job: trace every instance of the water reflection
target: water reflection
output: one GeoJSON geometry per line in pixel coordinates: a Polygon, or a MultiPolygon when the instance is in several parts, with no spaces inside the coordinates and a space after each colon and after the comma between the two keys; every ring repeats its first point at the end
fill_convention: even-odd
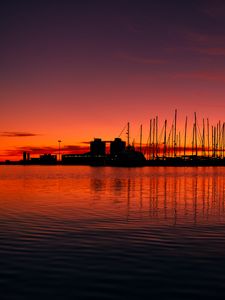
{"type": "Polygon", "coordinates": [[[0,168],[0,266],[0,284],[4,284],[6,299],[33,299],[45,297],[82,299],[147,299],[151,298],[162,299],[181,299],[185,298],[196,299],[210,297],[223,299],[224,294],[225,268],[224,249],[225,245],[224,226],[225,168],[106,168],[46,166],[20,167],[7,166],[0,168]]]}
{"type": "Polygon", "coordinates": [[[0,177],[0,201],[2,209],[0,215],[9,213],[8,216],[26,213],[44,214],[57,218],[99,219],[103,216],[111,219],[120,217],[127,221],[139,221],[175,225],[190,223],[211,223],[224,221],[224,207],[225,189],[224,168],[149,168],[125,169],[80,167],[48,168],[43,167],[19,168],[11,167],[11,171],[3,168],[0,177]]]}
{"type": "MultiPolygon", "coordinates": [[[[109,213],[118,208],[113,206],[119,203],[125,205],[127,210],[126,217],[128,221],[142,219],[152,222],[162,222],[175,225],[186,222],[195,224],[200,223],[218,222],[223,221],[224,215],[224,194],[225,189],[224,176],[220,173],[216,173],[215,168],[207,169],[202,168],[200,173],[197,169],[189,169],[187,173],[182,169],[179,175],[179,169],[173,174],[157,172],[152,176],[151,169],[144,170],[141,175],[134,171],[127,172],[127,178],[122,174],[112,171],[112,174],[118,178],[103,177],[105,178],[90,179],[90,190],[94,191],[95,198],[105,202],[105,210],[109,213]],[[104,193],[104,199],[101,198],[104,193]],[[113,203],[110,201],[113,197],[113,203]]],[[[117,210],[118,215],[121,210],[117,210]]]]}

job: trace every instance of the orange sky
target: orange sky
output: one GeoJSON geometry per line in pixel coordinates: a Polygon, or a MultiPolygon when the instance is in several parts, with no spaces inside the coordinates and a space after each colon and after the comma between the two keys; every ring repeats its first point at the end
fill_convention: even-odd
{"type": "Polygon", "coordinates": [[[193,120],[193,113],[197,112],[199,125],[204,117],[210,119],[211,124],[225,120],[225,70],[225,44],[224,39],[225,29],[225,4],[219,0],[215,6],[211,1],[191,1],[185,4],[175,0],[171,2],[161,0],[157,3],[141,3],[136,6],[130,2],[125,1],[104,3],[103,1],[80,4],[65,4],[55,1],[53,8],[47,0],[45,6],[24,1],[20,5],[15,2],[0,4],[1,33],[2,37],[0,83],[1,112],[0,125],[0,160],[11,159],[19,159],[23,149],[33,149],[35,154],[47,151],[54,152],[58,145],[58,139],[62,140],[62,147],[73,152],[79,150],[78,146],[87,146],[86,142],[98,136],[108,141],[117,137],[127,122],[131,122],[131,139],[139,140],[139,125],[143,124],[144,135],[143,142],[147,142],[149,120],[158,114],[161,126],[165,117],[171,123],[174,116],[174,110],[178,108],[178,127],[183,130],[185,115],[189,117],[189,126],[193,120]]]}

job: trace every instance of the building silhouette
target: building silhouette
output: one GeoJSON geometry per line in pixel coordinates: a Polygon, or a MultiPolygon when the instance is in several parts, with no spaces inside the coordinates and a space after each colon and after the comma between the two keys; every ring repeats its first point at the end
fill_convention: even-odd
{"type": "Polygon", "coordinates": [[[110,155],[114,156],[119,154],[125,151],[126,147],[126,142],[121,140],[120,138],[115,138],[113,142],[112,140],[110,143],[110,155]]]}
{"type": "Polygon", "coordinates": [[[92,140],[90,143],[90,154],[93,156],[105,156],[106,154],[106,142],[103,141],[99,138],[95,138],[93,142],[92,140]]]}

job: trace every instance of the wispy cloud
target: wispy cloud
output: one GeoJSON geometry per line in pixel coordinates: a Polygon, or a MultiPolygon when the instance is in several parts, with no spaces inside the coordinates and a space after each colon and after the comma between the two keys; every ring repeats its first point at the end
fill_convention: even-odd
{"type": "MultiPolygon", "coordinates": [[[[30,153],[32,157],[33,156],[37,156],[43,154],[49,154],[47,153],[55,154],[59,152],[58,146],[47,146],[43,147],[33,146],[23,146],[19,147],[15,147],[14,149],[9,149],[4,151],[0,156],[15,157],[21,157],[24,150],[30,153]]],[[[84,146],[80,145],[64,145],[66,146],[61,145],[61,153],[67,154],[68,153],[84,153],[89,151],[89,146],[85,145],[84,146]]]]}
{"type": "Polygon", "coordinates": [[[124,52],[119,52],[115,54],[116,58],[133,63],[139,64],[152,65],[159,65],[166,64],[167,62],[166,60],[162,59],[161,59],[150,57],[134,56],[124,52]]]}
{"type": "Polygon", "coordinates": [[[3,131],[5,132],[0,132],[0,136],[5,137],[29,137],[40,136],[40,134],[32,133],[28,132],[24,132],[10,131],[3,131]]]}
{"type": "Polygon", "coordinates": [[[174,74],[172,75],[174,78],[195,79],[211,81],[216,81],[225,82],[225,74],[224,72],[220,72],[202,71],[195,71],[193,72],[187,72],[174,74]]]}
{"type": "Polygon", "coordinates": [[[225,56],[225,46],[217,46],[213,47],[206,45],[199,45],[195,46],[179,47],[176,48],[174,47],[167,48],[167,51],[171,53],[191,52],[193,53],[205,55],[210,56],[225,56]]]}
{"type": "Polygon", "coordinates": [[[225,48],[225,43],[224,34],[215,34],[203,33],[187,31],[184,34],[185,39],[188,44],[187,47],[190,47],[191,50],[195,50],[202,49],[204,50],[204,48],[208,49],[212,49],[213,51],[210,52],[215,53],[217,53],[216,54],[221,52],[222,51],[220,50],[225,48]]]}
{"type": "MultiPolygon", "coordinates": [[[[17,147],[16,150],[23,151],[30,151],[34,153],[40,154],[43,153],[47,153],[58,152],[58,145],[56,146],[49,146],[41,147],[33,146],[17,147]]],[[[77,151],[81,151],[89,149],[89,146],[71,145],[61,145],[61,151],[66,152],[64,151],[68,152],[77,151]]]]}
{"type": "Polygon", "coordinates": [[[193,48],[192,50],[200,53],[209,55],[214,56],[225,56],[225,47],[208,47],[204,48],[193,48]]]}
{"type": "MultiPolygon", "coordinates": [[[[81,152],[83,151],[85,152],[89,150],[89,146],[84,145],[86,146],[81,145],[83,146],[77,145],[66,145],[61,149],[64,151],[69,151],[67,152],[72,151],[70,152],[75,151],[81,152]]],[[[87,144],[89,145],[89,141],[87,144]]]]}

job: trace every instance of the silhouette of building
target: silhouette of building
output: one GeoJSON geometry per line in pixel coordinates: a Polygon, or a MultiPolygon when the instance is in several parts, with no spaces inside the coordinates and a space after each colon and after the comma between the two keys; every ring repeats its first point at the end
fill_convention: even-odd
{"type": "Polygon", "coordinates": [[[23,153],[23,162],[26,162],[27,160],[27,152],[25,150],[23,153]]]}
{"type": "Polygon", "coordinates": [[[29,162],[30,160],[30,153],[26,151],[24,151],[23,154],[23,160],[21,161],[25,162],[29,162]]]}
{"type": "Polygon", "coordinates": [[[115,138],[114,141],[110,142],[110,155],[114,156],[119,154],[125,151],[126,145],[126,143],[119,138],[115,138]]]}
{"type": "Polygon", "coordinates": [[[90,154],[94,156],[104,156],[106,153],[106,142],[103,141],[99,138],[95,138],[93,142],[92,140],[90,143],[90,154]]]}
{"type": "Polygon", "coordinates": [[[63,154],[62,157],[62,164],[80,165],[91,165],[91,164],[93,160],[93,156],[90,155],[90,153],[85,153],[83,154],[63,154]]]}
{"type": "Polygon", "coordinates": [[[40,155],[40,163],[45,164],[55,164],[57,161],[57,157],[56,155],[46,154],[42,154],[44,155],[40,155]]]}

